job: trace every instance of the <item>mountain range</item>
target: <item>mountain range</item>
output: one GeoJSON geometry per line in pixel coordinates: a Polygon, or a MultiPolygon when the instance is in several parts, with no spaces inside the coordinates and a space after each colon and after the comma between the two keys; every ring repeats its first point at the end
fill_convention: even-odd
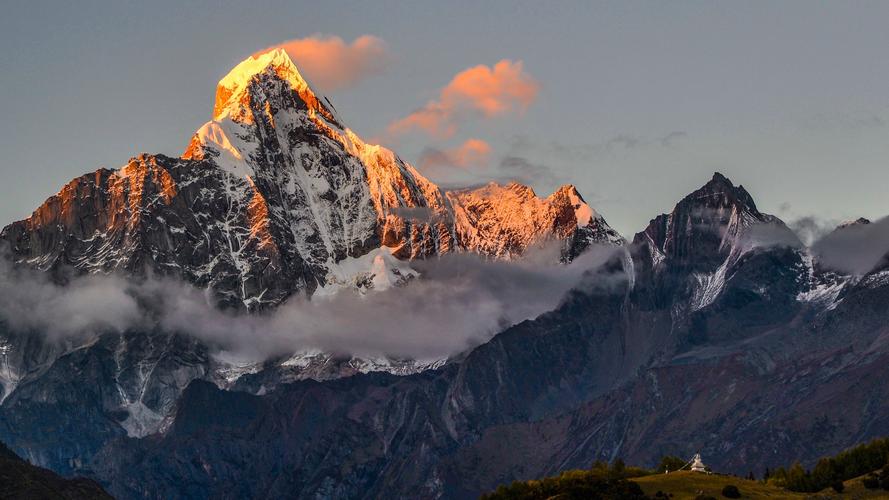
{"type": "Polygon", "coordinates": [[[285,52],[279,49],[243,61],[218,83],[212,120],[198,129],[181,158],[142,154],[118,170],[101,169],[73,180],[36,210],[30,218],[7,226],[0,237],[8,246],[15,262],[50,272],[71,269],[84,273],[117,271],[171,275],[212,291],[219,304],[251,310],[278,304],[295,294],[307,294],[333,287],[386,287],[410,278],[394,260],[413,260],[464,250],[498,258],[518,257],[533,243],[548,238],[563,240],[567,253],[582,251],[589,242],[614,241],[620,238],[569,184],[543,200],[529,188],[515,184],[445,192],[388,149],[366,143],[342,123],[329,101],[313,92],[285,52]]]}
{"type": "Polygon", "coordinates": [[[854,220],[807,247],[781,219],[759,211],[750,193],[718,173],[630,239],[621,238],[570,184],[541,199],[528,186],[495,184],[450,191],[439,188],[393,152],[365,142],[344,125],[330,101],[313,91],[283,50],[247,58],[218,83],[212,120],[197,130],[181,158],[142,154],[118,170],[101,169],[73,180],[25,220],[8,225],[0,235],[14,273],[35,273],[61,288],[81,277],[112,275],[134,283],[161,277],[202,290],[212,305],[232,315],[265,315],[294,301],[343,294],[370,296],[396,287],[410,294],[423,279],[423,262],[467,253],[498,262],[518,262],[539,246],[556,245],[563,266],[597,251],[603,262],[583,269],[577,285],[549,313],[504,327],[496,336],[459,354],[423,361],[306,350],[243,366],[226,363],[206,340],[157,325],[62,338],[0,322],[0,439],[30,461],[63,474],[87,475],[121,498],[380,498],[470,498],[510,480],[545,476],[617,457],[649,466],[661,456],[701,453],[713,468],[737,473],[822,456],[872,437],[889,434],[888,399],[882,379],[889,364],[889,266],[886,221],[854,220]]]}

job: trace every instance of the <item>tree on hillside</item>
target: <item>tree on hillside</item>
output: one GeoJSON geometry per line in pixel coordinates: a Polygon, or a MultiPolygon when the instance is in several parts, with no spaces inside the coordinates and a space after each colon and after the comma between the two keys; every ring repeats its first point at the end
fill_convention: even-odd
{"type": "Polygon", "coordinates": [[[788,471],[780,467],[771,473],[771,478],[774,483],[794,491],[805,492],[817,492],[837,483],[867,474],[871,474],[864,481],[866,487],[871,488],[883,487],[884,477],[886,487],[889,491],[889,467],[884,468],[884,472],[873,474],[873,472],[887,465],[889,458],[889,438],[882,438],[845,450],[834,457],[822,458],[811,472],[805,471],[800,464],[796,464],[788,471]]]}
{"type": "Polygon", "coordinates": [[[840,475],[834,459],[832,458],[822,458],[817,463],[815,467],[812,471],[810,480],[812,488],[817,488],[822,485],[832,484],[840,475]]]}
{"type": "Polygon", "coordinates": [[[802,466],[799,462],[796,462],[787,473],[787,477],[785,485],[789,489],[793,491],[811,491],[811,484],[809,474],[802,466]]]}
{"type": "Polygon", "coordinates": [[[620,458],[616,458],[612,464],[612,473],[617,477],[622,477],[626,471],[626,467],[625,462],[620,458]]]}
{"type": "Polygon", "coordinates": [[[684,466],[688,462],[683,459],[676,456],[667,455],[662,457],[656,469],[657,472],[663,473],[668,471],[672,472],[677,470],[684,466]]]}

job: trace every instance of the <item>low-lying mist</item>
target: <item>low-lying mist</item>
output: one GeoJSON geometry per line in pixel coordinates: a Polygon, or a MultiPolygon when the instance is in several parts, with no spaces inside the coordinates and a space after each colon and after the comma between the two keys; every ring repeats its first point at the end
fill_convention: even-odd
{"type": "Polygon", "coordinates": [[[0,266],[0,317],[13,329],[47,336],[54,341],[131,330],[153,330],[192,335],[212,347],[250,360],[314,349],[346,355],[430,359],[454,355],[485,341],[506,327],[556,308],[568,290],[578,286],[586,272],[600,268],[619,250],[613,247],[597,247],[567,265],[558,264],[557,249],[550,247],[530,253],[524,260],[508,262],[488,260],[471,254],[455,254],[411,263],[422,275],[406,286],[360,294],[347,289],[333,295],[309,299],[297,296],[269,311],[250,314],[221,310],[215,306],[210,293],[170,278],[151,277],[135,280],[112,275],[76,276],[63,286],[50,281],[44,273],[17,268],[4,261],[0,266]]]}
{"type": "MultiPolygon", "coordinates": [[[[411,264],[422,275],[405,286],[362,294],[349,290],[309,299],[298,295],[272,310],[249,314],[218,309],[210,292],[169,277],[127,278],[116,275],[89,275],[73,277],[63,285],[51,281],[46,274],[14,265],[0,258],[0,320],[13,330],[46,337],[52,340],[87,339],[99,334],[141,330],[192,335],[215,349],[253,360],[308,350],[317,350],[345,355],[424,359],[436,359],[457,354],[486,341],[509,326],[556,308],[570,288],[595,286],[614,287],[627,276],[603,271],[620,249],[610,246],[595,247],[567,265],[559,264],[557,245],[531,251],[524,259],[506,262],[486,259],[473,254],[452,254],[411,264]]],[[[846,274],[863,275],[884,264],[889,248],[889,216],[871,224],[849,226],[823,236],[809,246],[810,252],[826,267],[846,274]]],[[[746,243],[752,246],[785,245],[795,247],[802,245],[783,225],[765,224],[748,231],[746,243]]]]}
{"type": "Polygon", "coordinates": [[[869,224],[857,224],[844,227],[829,233],[813,243],[812,248],[813,252],[824,266],[846,274],[863,275],[881,266],[886,264],[886,259],[889,255],[889,217],[884,217],[869,224]]]}

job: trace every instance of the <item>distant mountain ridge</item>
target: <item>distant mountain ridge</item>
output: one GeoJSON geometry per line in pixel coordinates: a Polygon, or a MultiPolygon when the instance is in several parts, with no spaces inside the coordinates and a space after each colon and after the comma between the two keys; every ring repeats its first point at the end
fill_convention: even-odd
{"type": "Polygon", "coordinates": [[[142,484],[154,484],[156,497],[184,495],[180,484],[201,484],[199,496],[266,494],[273,496],[298,491],[300,496],[330,498],[395,496],[410,498],[471,498],[508,480],[544,476],[618,457],[646,466],[664,455],[702,453],[715,469],[740,473],[823,456],[869,438],[889,433],[886,387],[882,382],[888,365],[889,275],[878,267],[858,278],[822,268],[818,256],[800,245],[780,220],[758,211],[747,191],[717,175],[636,236],[629,263],[619,254],[553,311],[509,328],[455,363],[409,376],[366,374],[322,383],[305,381],[284,385],[262,396],[228,392],[201,381],[189,385],[178,404],[173,426],[156,440],[117,439],[100,451],[94,464],[97,477],[115,477],[114,491],[126,497],[147,494],[142,484]],[[811,299],[827,282],[839,289],[827,300],[811,299]],[[270,471],[283,465],[298,473],[272,481],[270,471]],[[169,466],[171,456],[189,456],[204,468],[181,462],[169,466]],[[280,417],[282,407],[291,410],[286,419],[280,417]]]}

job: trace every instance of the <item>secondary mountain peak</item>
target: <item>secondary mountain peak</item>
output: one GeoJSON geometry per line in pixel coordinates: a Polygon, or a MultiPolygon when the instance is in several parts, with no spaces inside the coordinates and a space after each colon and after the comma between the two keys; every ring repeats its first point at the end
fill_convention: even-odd
{"type": "Polygon", "coordinates": [[[708,182],[678,202],[670,213],[661,215],[652,220],[644,231],[636,235],[634,242],[648,246],[654,267],[664,261],[683,267],[688,266],[710,271],[726,263],[728,255],[737,258],[745,247],[740,244],[742,236],[751,226],[764,223],[775,224],[784,229],[784,225],[778,218],[759,211],[751,195],[740,185],[735,185],[725,176],[716,172],[708,182]]]}
{"type": "Polygon", "coordinates": [[[850,227],[864,226],[873,223],[869,219],[862,217],[852,220],[847,220],[840,223],[835,229],[842,229],[850,227]]]}
{"type": "Polygon", "coordinates": [[[583,199],[572,185],[564,185],[547,198],[540,198],[530,187],[513,182],[505,185],[492,182],[479,188],[458,190],[446,193],[455,213],[458,240],[461,245],[480,253],[510,258],[522,255],[529,246],[542,239],[554,237],[564,239],[567,245],[564,257],[569,261],[593,243],[606,243],[621,244],[623,240],[583,199]]]}
{"type": "Polygon", "coordinates": [[[704,198],[711,198],[711,202],[724,207],[732,206],[736,206],[741,209],[754,213],[758,213],[755,203],[752,197],[742,185],[735,186],[730,179],[716,171],[709,182],[708,182],[698,190],[689,195],[685,200],[697,200],[698,203],[707,203],[704,198]]]}
{"type": "Polygon", "coordinates": [[[569,204],[574,208],[575,217],[578,227],[586,226],[593,223],[593,221],[601,219],[601,217],[593,208],[589,206],[573,184],[566,184],[557,189],[549,198],[562,197],[567,199],[569,204]]]}

